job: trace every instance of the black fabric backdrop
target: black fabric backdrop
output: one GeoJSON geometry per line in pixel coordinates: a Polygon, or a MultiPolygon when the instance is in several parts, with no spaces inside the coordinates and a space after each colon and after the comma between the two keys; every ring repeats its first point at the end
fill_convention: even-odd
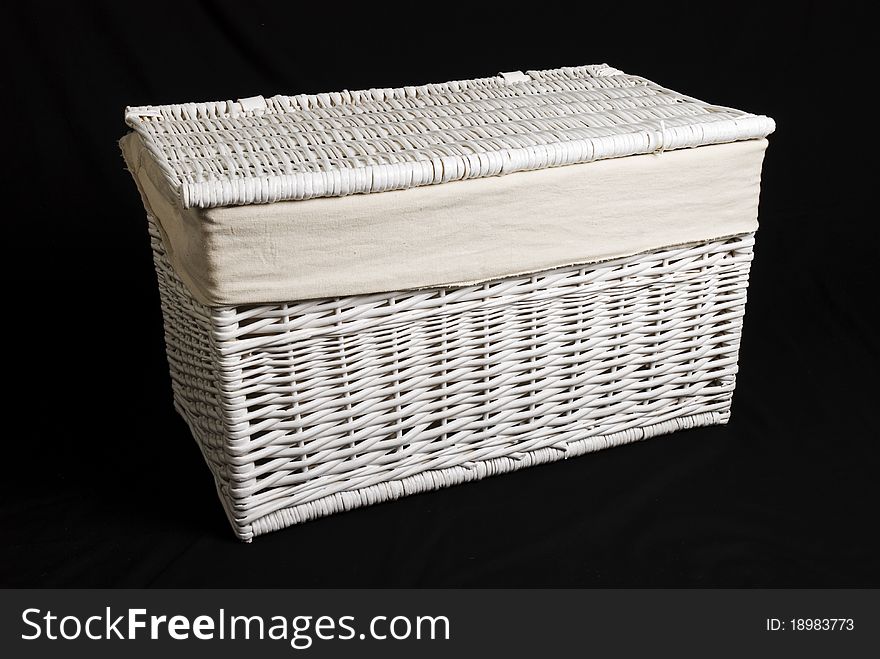
{"type": "Polygon", "coordinates": [[[13,170],[4,176],[4,243],[8,268],[4,312],[7,395],[4,410],[0,584],[114,586],[880,586],[876,516],[878,494],[876,207],[867,204],[875,173],[859,163],[876,147],[873,105],[860,91],[875,86],[875,74],[858,70],[866,15],[844,4],[700,3],[525,5],[502,8],[448,4],[353,7],[347,3],[109,2],[17,3],[4,13],[5,155],[13,170]],[[172,409],[155,283],[140,199],[117,153],[124,106],[410,84],[605,61],[697,97],[773,116],[779,124],[766,159],[761,217],[731,425],[695,430],[324,519],[260,538],[249,547],[234,540],[197,447],[172,409]]]}

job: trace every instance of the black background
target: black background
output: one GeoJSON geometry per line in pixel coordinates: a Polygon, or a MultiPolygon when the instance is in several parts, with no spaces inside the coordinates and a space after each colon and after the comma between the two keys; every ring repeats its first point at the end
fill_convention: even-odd
{"type": "Polygon", "coordinates": [[[876,73],[861,70],[865,11],[845,4],[611,3],[493,5],[436,3],[410,5],[277,2],[18,3],[4,12],[5,121],[4,244],[8,271],[4,290],[5,374],[0,584],[38,586],[880,586],[878,529],[878,452],[877,231],[874,174],[865,157],[876,149],[876,73]],[[124,106],[412,84],[603,61],[700,98],[773,116],[779,124],[766,159],[759,231],[732,420],[730,426],[695,430],[328,518],[240,544],[233,538],[195,443],[172,409],[157,294],[140,199],[118,153],[124,106]]]}

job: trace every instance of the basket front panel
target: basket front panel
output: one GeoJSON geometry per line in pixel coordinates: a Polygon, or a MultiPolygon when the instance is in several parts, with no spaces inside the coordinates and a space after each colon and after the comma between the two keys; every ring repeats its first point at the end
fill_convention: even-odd
{"type": "Polygon", "coordinates": [[[153,241],[166,321],[166,337],[176,402],[203,449],[237,534],[246,537],[339,510],[571,455],[689,425],[725,422],[732,394],[753,239],[751,235],[583,267],[574,267],[465,287],[319,300],[270,306],[207,309],[193,302],[167,265],[156,233],[153,241]]]}

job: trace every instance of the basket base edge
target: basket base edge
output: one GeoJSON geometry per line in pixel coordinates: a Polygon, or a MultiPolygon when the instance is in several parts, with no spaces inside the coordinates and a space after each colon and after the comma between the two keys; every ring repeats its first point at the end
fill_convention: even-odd
{"type": "MultiPolygon", "coordinates": [[[[244,525],[237,522],[226,495],[218,486],[218,493],[235,534],[243,542],[250,543],[255,537],[334,514],[473,481],[537,465],[549,463],[682,430],[705,426],[726,424],[730,416],[729,407],[723,410],[697,413],[604,435],[593,436],[570,442],[567,450],[543,448],[523,453],[517,458],[501,457],[478,461],[466,466],[455,466],[426,472],[354,490],[332,494],[310,502],[275,511],[244,525]]],[[[195,428],[185,412],[175,401],[175,407],[196,436],[195,428]]]]}

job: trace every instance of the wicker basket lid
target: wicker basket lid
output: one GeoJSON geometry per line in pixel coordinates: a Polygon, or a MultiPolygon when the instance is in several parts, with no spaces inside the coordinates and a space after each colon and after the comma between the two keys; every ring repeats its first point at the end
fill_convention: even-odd
{"type": "Polygon", "coordinates": [[[125,122],[136,131],[184,207],[210,208],[385,191],[654,152],[765,137],[776,128],[771,118],[705,103],[603,64],[541,71],[515,72],[487,78],[410,87],[291,96],[253,97],[230,101],[126,108],[125,122]]]}

